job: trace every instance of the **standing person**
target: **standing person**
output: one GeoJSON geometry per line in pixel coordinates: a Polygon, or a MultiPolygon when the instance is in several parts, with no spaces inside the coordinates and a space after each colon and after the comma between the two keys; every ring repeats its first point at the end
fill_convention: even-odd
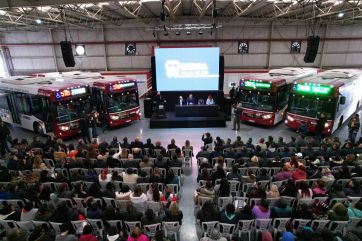
{"type": "Polygon", "coordinates": [[[85,126],[87,126],[88,138],[90,140],[89,144],[93,138],[93,121],[94,117],[92,115],[88,117],[86,123],[87,121],[87,125],[85,126]]]}
{"type": "Polygon", "coordinates": [[[84,115],[79,121],[79,126],[81,131],[82,137],[83,140],[85,144],[89,144],[91,141],[91,139],[89,139],[88,128],[88,121],[86,116],[84,113],[84,115]]]}
{"type": "Polygon", "coordinates": [[[355,142],[355,140],[360,127],[360,122],[359,115],[357,114],[355,114],[351,119],[348,124],[348,129],[349,135],[348,139],[352,142],[353,145],[355,142]]]}
{"type": "Polygon", "coordinates": [[[99,113],[96,111],[95,110],[93,114],[92,125],[92,132],[93,138],[97,138],[98,136],[97,130],[97,126],[99,122],[99,113]]]}
{"type": "Polygon", "coordinates": [[[231,130],[235,130],[239,131],[240,129],[240,125],[242,112],[241,103],[239,102],[238,101],[235,105],[234,112],[235,116],[233,122],[233,129],[231,130]]]}
{"type": "Polygon", "coordinates": [[[320,142],[322,138],[322,133],[324,129],[325,125],[327,121],[326,117],[324,113],[321,113],[320,116],[317,121],[315,135],[316,139],[320,142]]]}
{"type": "Polygon", "coordinates": [[[236,91],[235,87],[235,83],[231,83],[232,88],[231,88],[229,92],[229,96],[232,101],[232,103],[234,103],[234,99],[236,95],[235,93],[236,91]]]}
{"type": "Polygon", "coordinates": [[[5,153],[10,151],[8,145],[7,146],[7,141],[10,136],[10,131],[9,129],[1,119],[0,122],[0,148],[1,154],[4,158],[5,153]]]}
{"type": "Polygon", "coordinates": [[[106,131],[107,127],[107,125],[106,114],[104,110],[101,110],[100,114],[99,112],[99,121],[102,132],[103,134],[106,131]]]}

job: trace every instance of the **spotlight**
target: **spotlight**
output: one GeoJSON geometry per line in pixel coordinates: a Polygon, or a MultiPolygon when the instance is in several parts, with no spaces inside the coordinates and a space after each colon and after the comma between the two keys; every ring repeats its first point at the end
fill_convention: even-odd
{"type": "Polygon", "coordinates": [[[77,56],[84,56],[85,54],[85,45],[76,45],[75,50],[77,56]]]}
{"type": "Polygon", "coordinates": [[[180,31],[176,31],[175,34],[175,35],[179,36],[180,35],[180,31]]]}
{"type": "Polygon", "coordinates": [[[344,13],[342,12],[338,13],[337,16],[338,18],[342,18],[344,15],[344,13]]]}
{"type": "Polygon", "coordinates": [[[203,33],[201,29],[200,29],[198,33],[200,35],[204,34],[203,33]]]}
{"type": "Polygon", "coordinates": [[[188,29],[186,33],[187,35],[191,35],[191,33],[188,29]]]}
{"type": "Polygon", "coordinates": [[[41,24],[42,22],[42,20],[38,19],[37,19],[34,21],[38,24],[41,24]]]}

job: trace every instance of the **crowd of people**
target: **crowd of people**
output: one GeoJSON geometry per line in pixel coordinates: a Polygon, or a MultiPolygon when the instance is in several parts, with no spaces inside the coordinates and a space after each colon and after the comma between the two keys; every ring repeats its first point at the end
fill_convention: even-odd
{"type": "MultiPolygon", "coordinates": [[[[209,132],[202,135],[203,147],[196,155],[199,173],[197,179],[199,185],[194,194],[194,202],[201,209],[195,214],[200,224],[219,221],[219,225],[228,224],[235,225],[235,234],[245,220],[269,220],[271,226],[273,220],[286,218],[291,220],[286,224],[285,231],[281,235],[282,240],[326,240],[335,237],[345,240],[353,237],[356,241],[362,238],[361,228],[362,222],[362,191],[361,187],[362,173],[362,160],[360,156],[362,152],[362,139],[354,144],[350,141],[343,143],[336,137],[323,138],[320,142],[317,138],[301,135],[292,138],[287,142],[280,136],[276,141],[271,135],[266,139],[262,138],[255,142],[250,138],[244,143],[239,135],[233,142],[230,138],[224,140],[219,137],[213,138],[209,132]],[[351,225],[348,234],[334,232],[334,226],[329,229],[316,228],[312,220],[327,220],[325,228],[333,221],[342,221],[351,222],[356,218],[355,226],[351,225]],[[293,220],[309,220],[301,230],[293,220]]],[[[269,240],[270,234],[264,232],[261,236],[261,240],[269,240]]],[[[210,229],[210,235],[216,237],[217,231],[210,229]]],[[[224,240],[222,237],[202,240],[224,240]]],[[[240,240],[236,236],[230,240],[240,240]]],[[[260,225],[255,221],[256,228],[260,225]]]]}
{"type": "MultiPolygon", "coordinates": [[[[192,163],[194,149],[189,140],[179,147],[173,139],[165,146],[159,141],[148,139],[143,143],[138,136],[130,142],[126,136],[120,141],[114,136],[111,142],[92,140],[88,145],[81,139],[75,144],[67,144],[50,136],[44,142],[36,135],[30,143],[25,139],[13,139],[9,151],[4,151],[0,173],[0,199],[2,203],[0,211],[1,237],[8,240],[131,240],[168,240],[162,228],[168,222],[176,222],[182,226],[183,213],[179,206],[182,183],[181,175],[183,167],[192,163]],[[102,228],[97,227],[91,220],[101,220],[102,228]],[[159,225],[158,230],[149,231],[148,226],[159,225]],[[4,225],[12,221],[16,223],[14,227],[4,225]],[[25,224],[32,223],[31,228],[25,224]]],[[[208,132],[201,136],[202,148],[194,157],[198,167],[197,188],[194,193],[198,233],[202,241],[240,240],[243,236],[238,233],[244,221],[253,221],[255,229],[259,227],[258,220],[266,219],[271,221],[282,218],[291,219],[284,231],[278,234],[285,241],[300,239],[326,240],[331,237],[349,240],[361,238],[361,227],[359,222],[345,232],[333,234],[333,229],[316,229],[312,221],[320,220],[352,222],[355,218],[362,220],[362,191],[361,187],[362,171],[361,163],[362,141],[342,143],[337,137],[327,137],[320,141],[316,138],[300,135],[287,141],[280,137],[276,140],[271,136],[254,141],[251,137],[244,142],[239,135],[236,140],[215,138],[208,132]],[[219,227],[226,224],[233,225],[234,231],[228,237],[219,227]],[[218,222],[217,227],[203,231],[203,223],[218,222]],[[310,220],[301,228],[292,220],[310,220]]],[[[267,241],[276,236],[268,232],[262,232],[258,238],[267,241]]]]}
{"type": "Polygon", "coordinates": [[[184,153],[192,153],[192,147],[187,139],[182,147],[177,146],[174,139],[164,148],[159,140],[154,143],[148,138],[144,144],[137,136],[131,143],[126,137],[120,142],[115,136],[110,143],[103,141],[98,144],[96,138],[88,145],[81,138],[76,145],[72,144],[66,145],[62,140],[49,137],[44,143],[37,135],[31,143],[24,139],[14,139],[10,151],[2,155],[3,162],[0,168],[0,198],[2,205],[0,212],[2,220],[7,221],[14,220],[20,228],[22,222],[43,222],[39,226],[35,225],[31,230],[23,230],[17,227],[8,229],[0,219],[2,237],[8,240],[79,240],[95,240],[103,238],[107,240],[152,240],[167,240],[161,228],[151,235],[144,230],[149,225],[171,222],[182,224],[183,214],[178,204],[180,198],[181,180],[181,172],[184,160],[184,153]],[[90,220],[101,220],[106,228],[100,232],[94,225],[90,225],[90,220]],[[117,220],[125,223],[120,226],[113,226],[111,220],[117,220]],[[126,222],[139,222],[137,226],[127,228],[126,222]],[[58,233],[53,230],[53,223],[63,224],[58,227],[58,233]],[[80,220],[84,225],[78,229],[73,225],[80,220]],[[51,227],[45,222],[50,222],[51,227]]]}

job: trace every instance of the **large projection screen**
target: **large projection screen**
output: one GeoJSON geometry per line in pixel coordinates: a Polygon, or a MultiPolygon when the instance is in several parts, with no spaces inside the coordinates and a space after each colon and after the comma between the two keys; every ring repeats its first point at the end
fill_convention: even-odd
{"type": "Polygon", "coordinates": [[[214,91],[219,89],[219,61],[220,51],[218,47],[206,47],[202,48],[198,47],[199,48],[156,48],[155,51],[156,80],[157,91],[214,91]]]}

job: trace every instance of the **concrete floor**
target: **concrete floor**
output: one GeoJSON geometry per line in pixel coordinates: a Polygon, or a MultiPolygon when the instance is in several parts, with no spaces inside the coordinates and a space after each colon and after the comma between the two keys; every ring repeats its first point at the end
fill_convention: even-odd
{"type": "MultiPolygon", "coordinates": [[[[160,140],[163,146],[167,146],[169,143],[171,138],[175,138],[177,146],[182,146],[186,139],[190,140],[194,148],[195,153],[199,150],[202,144],[201,137],[203,133],[210,132],[214,138],[219,135],[222,138],[230,138],[234,141],[239,134],[244,142],[250,137],[255,141],[262,137],[266,137],[270,135],[274,136],[276,138],[280,136],[284,137],[285,140],[289,140],[291,136],[296,134],[294,132],[286,128],[283,122],[272,128],[266,128],[242,123],[240,132],[232,131],[232,123],[229,121],[226,128],[192,128],[186,129],[182,128],[178,129],[149,129],[149,119],[142,119],[128,126],[120,128],[109,130],[100,135],[100,139],[111,141],[113,136],[117,136],[119,140],[126,136],[131,140],[132,140],[139,135],[144,142],[147,138],[151,138],[153,141],[160,140]]],[[[196,233],[193,198],[192,200],[193,193],[197,186],[196,180],[197,174],[197,165],[194,159],[192,169],[186,170],[182,189],[182,197],[180,203],[180,208],[183,212],[184,216],[181,232],[181,241],[194,241],[198,240],[196,233]]],[[[13,128],[12,132],[13,138],[32,138],[34,133],[19,128],[13,128]]],[[[346,124],[333,135],[339,136],[343,142],[348,136],[346,124]]],[[[67,143],[76,142],[76,139],[66,141],[67,143]]],[[[358,134],[357,141],[360,136],[360,134],[358,134]]]]}

